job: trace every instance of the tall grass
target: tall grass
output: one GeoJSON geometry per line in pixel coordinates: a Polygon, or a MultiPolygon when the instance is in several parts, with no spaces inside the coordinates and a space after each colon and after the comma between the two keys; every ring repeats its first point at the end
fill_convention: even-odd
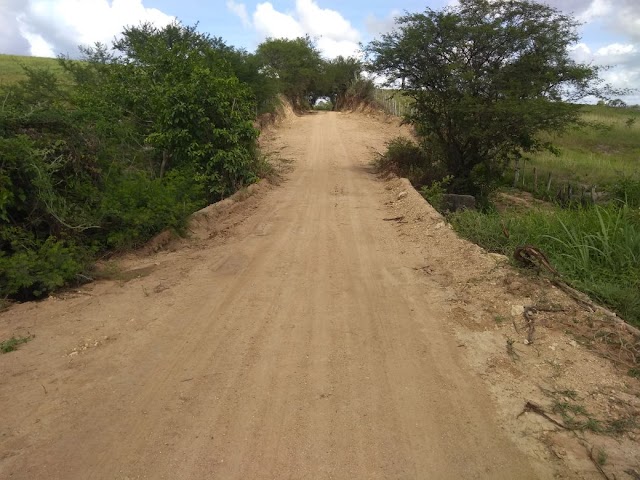
{"type": "Polygon", "coordinates": [[[632,208],[625,204],[613,203],[608,205],[564,210],[530,210],[525,212],[485,213],[473,211],[465,211],[454,214],[451,218],[451,223],[460,234],[489,250],[511,256],[516,246],[526,244],[533,244],[547,254],[551,262],[565,279],[575,287],[589,294],[596,300],[612,308],[630,323],[640,326],[640,210],[632,208]],[[504,228],[510,233],[508,239],[503,232],[504,228]]]}

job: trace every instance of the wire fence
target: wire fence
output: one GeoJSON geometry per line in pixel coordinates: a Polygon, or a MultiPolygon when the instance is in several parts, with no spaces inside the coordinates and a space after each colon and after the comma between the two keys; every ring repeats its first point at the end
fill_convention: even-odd
{"type": "Polygon", "coordinates": [[[400,90],[382,89],[376,89],[374,95],[376,101],[385,112],[391,115],[398,116],[403,116],[411,113],[412,109],[411,100],[401,94],[400,90]]]}

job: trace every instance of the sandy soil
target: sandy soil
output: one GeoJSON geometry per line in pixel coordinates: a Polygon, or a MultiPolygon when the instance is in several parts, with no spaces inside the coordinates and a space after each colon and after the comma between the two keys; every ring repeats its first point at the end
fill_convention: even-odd
{"type": "Polygon", "coordinates": [[[624,470],[640,466],[640,452],[633,433],[602,439],[564,431],[532,412],[517,417],[527,400],[550,404],[540,386],[573,388],[596,414],[622,397],[630,407],[638,408],[637,383],[557,329],[538,328],[537,353],[508,330],[540,282],[519,277],[505,262],[457,238],[425,201],[401,179],[378,180],[368,164],[387,139],[405,132],[393,122],[357,114],[320,113],[285,122],[264,141],[266,150],[293,169],[278,187],[266,182],[195,215],[192,238],[121,259],[115,280],[97,282],[38,303],[17,305],[0,315],[0,338],[29,333],[36,337],[15,352],[0,356],[0,479],[250,479],[601,478],[585,448],[603,448],[609,461],[603,465],[624,479],[624,470]],[[505,339],[514,336],[517,361],[505,350],[505,339]],[[509,318],[508,326],[493,320],[499,312],[509,318]],[[603,393],[599,404],[593,390],[603,393]]]}

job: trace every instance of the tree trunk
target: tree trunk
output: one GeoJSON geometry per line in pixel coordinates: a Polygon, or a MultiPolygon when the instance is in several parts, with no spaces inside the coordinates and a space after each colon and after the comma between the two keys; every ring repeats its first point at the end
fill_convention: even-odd
{"type": "Polygon", "coordinates": [[[165,173],[168,162],[169,156],[168,152],[165,150],[163,150],[163,155],[162,162],[161,164],[159,177],[162,179],[165,173]]]}

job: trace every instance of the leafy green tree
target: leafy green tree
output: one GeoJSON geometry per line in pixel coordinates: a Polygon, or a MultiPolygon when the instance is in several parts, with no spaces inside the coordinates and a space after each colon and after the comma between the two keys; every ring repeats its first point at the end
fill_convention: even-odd
{"type": "Polygon", "coordinates": [[[408,117],[435,156],[435,161],[445,165],[445,173],[455,177],[450,188],[454,191],[484,195],[493,187],[510,160],[519,158],[523,153],[550,146],[541,143],[538,133],[545,131],[557,133],[578,120],[580,107],[572,102],[589,95],[604,96],[599,87],[598,70],[591,66],[577,63],[569,57],[568,48],[578,40],[576,20],[544,4],[526,0],[461,0],[458,6],[406,15],[397,19],[397,29],[370,43],[366,48],[372,70],[388,79],[388,84],[400,89],[413,100],[413,111],[408,117]]]}
{"type": "Polygon", "coordinates": [[[143,152],[150,161],[157,176],[162,178],[170,168],[194,168],[211,195],[211,200],[230,193],[242,185],[254,181],[255,142],[258,132],[251,126],[255,115],[255,102],[250,88],[240,82],[236,76],[230,61],[234,51],[220,40],[197,32],[194,28],[175,23],[160,29],[150,24],[125,29],[122,38],[113,44],[113,54],[100,47],[85,50],[87,65],[70,67],[75,74],[79,89],[93,111],[100,111],[100,116],[117,115],[119,125],[130,125],[131,134],[141,146],[147,147],[143,152]]]}
{"type": "Polygon", "coordinates": [[[270,38],[258,46],[256,54],[261,71],[278,82],[280,91],[289,99],[296,108],[301,108],[314,103],[322,90],[321,79],[323,62],[319,52],[312,42],[309,37],[294,39],[276,39],[270,38]]]}
{"type": "Polygon", "coordinates": [[[324,79],[324,88],[322,93],[330,98],[336,110],[342,109],[347,102],[347,93],[354,82],[358,81],[361,77],[364,68],[362,62],[355,58],[339,56],[336,58],[325,62],[323,75],[324,79]]]}

